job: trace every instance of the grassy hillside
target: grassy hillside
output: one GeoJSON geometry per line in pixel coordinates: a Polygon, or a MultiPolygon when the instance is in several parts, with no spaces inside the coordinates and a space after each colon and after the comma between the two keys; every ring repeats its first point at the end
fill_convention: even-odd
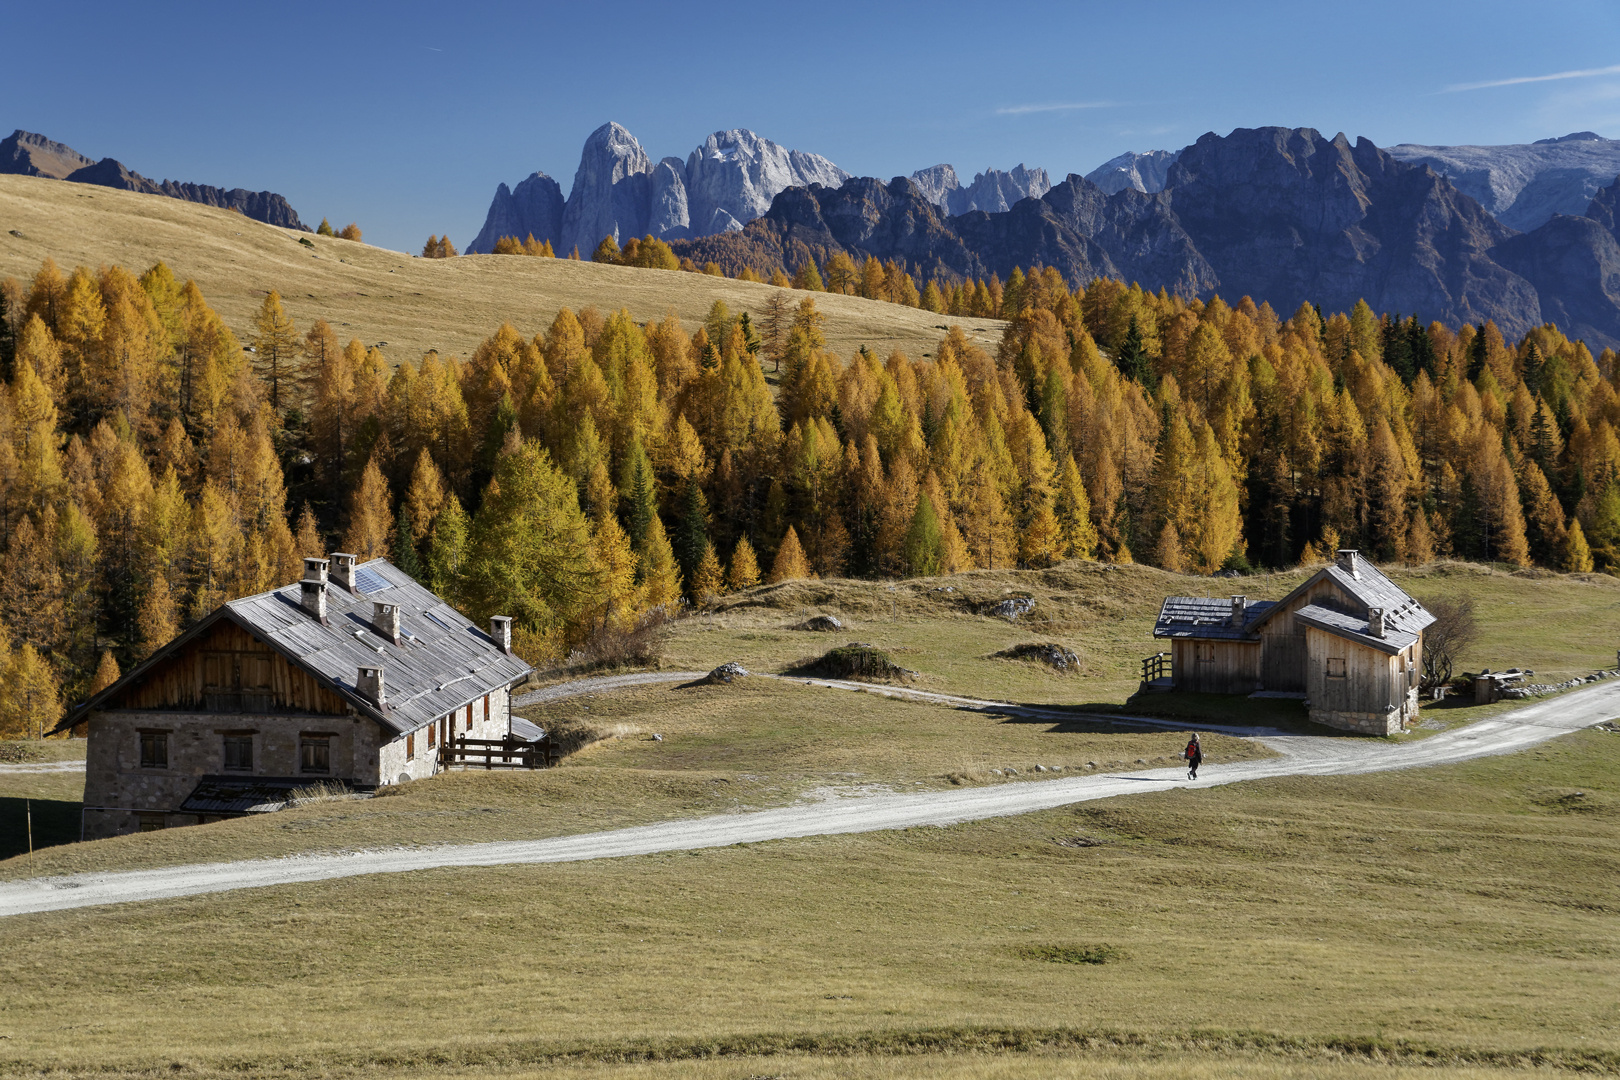
{"type": "MultiPolygon", "coordinates": [[[[879,582],[838,580],[789,582],[722,598],[715,613],[679,623],[665,656],[670,667],[704,669],[732,659],[752,670],[781,671],[806,657],[857,638],[891,651],[898,663],[919,673],[915,684],[925,689],[1030,703],[1121,705],[1138,687],[1141,659],[1169,646],[1150,635],[1159,606],[1165,595],[1246,595],[1252,600],[1279,599],[1315,571],[1303,569],[1226,579],[1173,574],[1150,567],[1071,562],[1044,571],[973,571],[948,577],[879,582]],[[1037,664],[997,659],[993,654],[1018,643],[1050,640],[1066,645],[1081,656],[1078,674],[1060,674],[1037,664]],[[986,603],[1014,596],[1034,597],[1034,613],[1015,622],[978,613],[986,603]],[[815,614],[833,614],[846,624],[842,632],[816,633],[790,629],[815,614]]],[[[1620,579],[1599,574],[1563,575],[1538,570],[1508,571],[1468,563],[1438,563],[1418,569],[1387,568],[1393,580],[1418,598],[1473,597],[1480,631],[1477,643],[1460,658],[1457,671],[1525,666],[1550,682],[1614,665],[1620,641],[1620,579]]]]}
{"type": "MultiPolygon", "coordinates": [[[[693,329],[718,298],[735,311],[759,311],[771,287],[694,274],[610,266],[564,260],[489,255],[430,261],[376,247],[276,228],[227,211],[166,198],[41,178],[0,175],[0,275],[27,280],[47,256],[64,266],[120,264],[137,272],[162,259],[182,278],[195,278],[208,300],[238,335],[244,337],[267,290],[277,288],[300,328],[317,318],[327,318],[344,342],[354,335],[368,344],[387,342],[390,355],[414,360],[429,349],[465,357],[504,320],[530,335],[546,327],[560,307],[628,308],[638,321],[661,318],[670,306],[693,329]]],[[[899,347],[915,358],[931,352],[943,334],[939,326],[961,325],[970,338],[992,347],[1000,338],[1001,324],[995,320],[961,319],[854,297],[814,294],[825,315],[829,347],[847,357],[863,343],[881,355],[899,347]]]]}
{"type": "Polygon", "coordinates": [[[1519,755],[1452,767],[1349,778],[1289,778],[1199,791],[1179,790],[955,827],[812,839],[581,864],[431,871],[11,918],[0,963],[0,1074],[236,1076],[531,1075],[566,1064],[595,1076],[648,1059],[629,1076],[1368,1076],[1382,1062],[1445,1065],[1565,1064],[1608,1075],[1620,1070],[1620,785],[1620,736],[1589,731],[1519,755]],[[1063,1056],[1089,1050],[1090,1072],[1063,1056]]]}

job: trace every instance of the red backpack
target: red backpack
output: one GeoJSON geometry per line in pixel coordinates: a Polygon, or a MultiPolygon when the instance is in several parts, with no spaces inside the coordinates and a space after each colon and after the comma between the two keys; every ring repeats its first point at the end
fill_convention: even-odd
{"type": "Polygon", "coordinates": [[[1184,752],[1184,757],[1190,761],[1197,757],[1201,756],[1201,749],[1197,741],[1190,741],[1184,752]]]}

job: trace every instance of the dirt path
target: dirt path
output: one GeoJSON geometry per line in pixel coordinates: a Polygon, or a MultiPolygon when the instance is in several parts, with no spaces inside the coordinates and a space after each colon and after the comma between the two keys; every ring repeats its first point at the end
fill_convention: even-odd
{"type": "Polygon", "coordinates": [[[82,760],[71,760],[69,761],[10,763],[0,765],[0,775],[8,774],[25,773],[84,772],[87,764],[82,760]]]}
{"type": "MultiPolygon", "coordinates": [[[[1267,734],[1257,736],[1282,757],[1230,764],[1208,763],[1200,780],[1189,783],[1180,768],[1007,783],[981,788],[835,799],[787,807],[558,838],[185,866],[134,872],[77,875],[0,884],[0,917],[11,915],[428,868],[488,866],[593,860],[802,837],[945,825],[1054,808],[1068,804],[1178,786],[1204,787],[1284,775],[1343,775],[1447,764],[1512,752],[1620,716],[1620,682],[1611,681],[1407,744],[1307,735],[1267,734]]],[[[1006,704],[958,699],[968,707],[1007,709],[1006,704]]],[[[821,680],[836,689],[872,687],[821,680]]]]}
{"type": "Polygon", "coordinates": [[[594,677],[569,681],[515,696],[512,701],[512,708],[521,708],[585,694],[662,683],[691,681],[702,677],[707,673],[701,672],[660,672],[594,677]]]}

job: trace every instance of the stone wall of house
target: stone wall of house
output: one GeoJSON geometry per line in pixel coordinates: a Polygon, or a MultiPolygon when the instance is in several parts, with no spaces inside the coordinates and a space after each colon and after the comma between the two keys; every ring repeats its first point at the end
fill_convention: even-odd
{"type": "Polygon", "coordinates": [[[497,740],[505,738],[510,731],[510,691],[504,686],[465,704],[406,735],[397,736],[381,746],[378,755],[380,783],[398,783],[433,776],[439,771],[439,747],[446,739],[465,738],[477,740],[497,740]]]}
{"type": "Polygon", "coordinates": [[[377,725],[358,716],[284,715],[109,710],[92,713],[89,718],[84,807],[84,834],[90,839],[136,831],[143,821],[164,826],[198,823],[198,815],[177,811],[204,775],[306,777],[313,783],[323,779],[346,779],[362,785],[375,784],[377,725]],[[330,738],[330,769],[324,773],[304,773],[301,768],[300,736],[319,733],[330,738]],[[252,770],[229,774],[224,767],[224,740],[227,732],[252,738],[252,770]],[[141,766],[141,735],[144,731],[166,735],[167,765],[159,768],[141,766]]]}
{"type": "Polygon", "coordinates": [[[1393,710],[1387,713],[1351,712],[1313,708],[1309,709],[1309,720],[1329,727],[1371,735],[1395,735],[1403,731],[1401,710],[1393,710]]]}

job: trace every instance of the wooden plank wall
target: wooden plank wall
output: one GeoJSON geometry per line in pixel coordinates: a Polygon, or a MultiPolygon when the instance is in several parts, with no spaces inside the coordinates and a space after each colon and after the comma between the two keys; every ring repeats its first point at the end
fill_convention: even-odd
{"type": "Polygon", "coordinates": [[[1174,685],[1177,691],[1230,694],[1248,694],[1257,688],[1261,647],[1256,642],[1226,641],[1199,641],[1177,638],[1172,643],[1174,685]],[[1208,660],[1197,659],[1200,649],[1207,650],[1208,660]]]}
{"type": "Polygon", "coordinates": [[[1331,579],[1324,578],[1281,610],[1271,614],[1261,631],[1262,647],[1261,678],[1267,691],[1308,692],[1307,670],[1309,659],[1304,625],[1295,620],[1293,612],[1312,604],[1348,611],[1355,607],[1331,579]]]}
{"type": "Polygon", "coordinates": [[[269,710],[344,716],[349,709],[342,698],[319,684],[313,676],[289,663],[284,656],[233,623],[223,621],[148,673],[138,685],[130,686],[107,704],[108,708],[137,709],[193,709],[210,711],[210,698],[240,694],[246,711],[261,711],[248,706],[258,705],[269,710]]]}
{"type": "Polygon", "coordinates": [[[1382,714],[1399,707],[1406,690],[1404,679],[1399,678],[1400,658],[1328,633],[1314,627],[1307,627],[1307,636],[1310,659],[1310,682],[1308,691],[1312,708],[1336,712],[1382,714]],[[1345,662],[1345,677],[1327,677],[1328,658],[1342,658],[1345,662]]]}

